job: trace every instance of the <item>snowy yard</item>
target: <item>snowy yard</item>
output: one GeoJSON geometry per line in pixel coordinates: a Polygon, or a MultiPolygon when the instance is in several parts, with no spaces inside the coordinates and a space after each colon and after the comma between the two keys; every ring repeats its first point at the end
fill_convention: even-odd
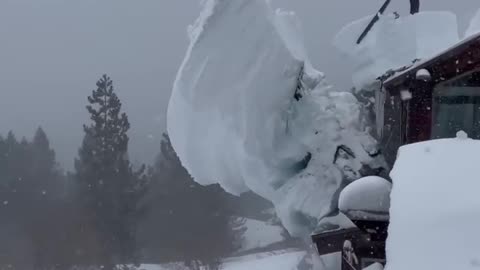
{"type": "Polygon", "coordinates": [[[269,246],[269,245],[280,242],[286,239],[282,235],[283,229],[279,226],[270,225],[264,222],[258,220],[250,219],[246,219],[244,226],[246,230],[243,235],[243,239],[241,251],[245,251],[269,246]]]}
{"type": "MultiPolygon", "coordinates": [[[[280,251],[278,252],[263,253],[233,258],[226,259],[221,269],[226,270],[295,270],[307,253],[303,251],[280,251]]],[[[139,270],[174,270],[183,269],[178,265],[173,264],[169,265],[142,265],[139,270]]]]}

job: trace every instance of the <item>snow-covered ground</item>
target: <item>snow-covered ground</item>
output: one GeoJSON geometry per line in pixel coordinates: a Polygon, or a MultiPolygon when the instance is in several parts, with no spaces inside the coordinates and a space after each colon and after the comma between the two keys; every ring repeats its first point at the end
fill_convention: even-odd
{"type": "Polygon", "coordinates": [[[480,141],[467,139],[465,134],[460,133],[459,138],[438,140],[404,146],[400,150],[397,161],[391,175],[393,179],[393,186],[391,198],[389,236],[387,240],[387,270],[424,270],[429,269],[454,270],[463,270],[478,269],[480,265],[480,214],[480,182],[478,158],[480,151],[480,141]]]}
{"type": "Polygon", "coordinates": [[[244,231],[243,238],[242,247],[240,251],[246,251],[266,247],[270,245],[284,241],[285,237],[282,235],[283,231],[283,227],[271,225],[263,221],[256,220],[252,219],[246,219],[242,227],[246,230],[244,231]]]}
{"type": "MultiPolygon", "coordinates": [[[[263,253],[239,257],[227,259],[223,262],[221,269],[224,270],[297,270],[299,265],[308,253],[301,251],[278,251],[280,252],[263,253]]],[[[139,269],[142,270],[185,270],[185,268],[178,264],[170,264],[168,265],[141,265],[139,269]]]]}
{"type": "Polygon", "coordinates": [[[225,261],[221,269],[228,270],[293,270],[299,269],[298,268],[299,263],[303,260],[307,253],[303,251],[296,251],[294,252],[275,253],[271,254],[267,253],[253,255],[230,259],[225,261]]]}

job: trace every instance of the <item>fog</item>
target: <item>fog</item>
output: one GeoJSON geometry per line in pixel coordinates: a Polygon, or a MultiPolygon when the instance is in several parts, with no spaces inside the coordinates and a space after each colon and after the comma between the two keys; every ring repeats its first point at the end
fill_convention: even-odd
{"type": "MultiPolygon", "coordinates": [[[[165,112],[173,81],[188,44],[186,28],[194,21],[200,10],[199,0],[102,0],[63,1],[59,0],[0,0],[0,135],[12,130],[18,135],[30,137],[38,126],[42,126],[48,135],[60,161],[64,167],[70,168],[83,136],[82,125],[88,121],[88,115],[85,109],[86,98],[95,87],[95,81],[106,72],[112,79],[132,124],[130,154],[134,162],[150,162],[158,151],[161,134],[165,129],[165,112]]],[[[331,41],[336,32],[347,22],[375,12],[384,0],[272,0],[274,6],[296,11],[302,23],[309,53],[315,66],[326,73],[331,83],[342,88],[350,88],[350,64],[332,49],[331,41]]],[[[458,14],[462,33],[469,19],[480,5],[477,0],[422,0],[422,10],[451,10],[458,14]]],[[[403,15],[408,12],[408,0],[395,0],[389,10],[396,10],[403,15]]]]}

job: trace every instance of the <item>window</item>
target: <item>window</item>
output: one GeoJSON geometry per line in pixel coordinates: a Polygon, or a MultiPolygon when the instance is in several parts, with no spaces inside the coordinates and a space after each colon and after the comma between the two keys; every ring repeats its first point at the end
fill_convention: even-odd
{"type": "Polygon", "coordinates": [[[457,132],[463,130],[472,138],[476,139],[480,138],[480,72],[474,72],[439,85],[434,89],[433,102],[432,138],[442,138],[455,137],[457,132]]]}

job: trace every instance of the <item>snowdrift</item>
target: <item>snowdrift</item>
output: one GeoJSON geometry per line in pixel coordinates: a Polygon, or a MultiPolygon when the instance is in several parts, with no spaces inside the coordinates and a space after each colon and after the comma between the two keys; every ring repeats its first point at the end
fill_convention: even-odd
{"type": "Polygon", "coordinates": [[[480,227],[480,199],[478,195],[480,184],[478,170],[478,154],[480,150],[480,141],[468,139],[460,134],[459,138],[433,141],[404,146],[400,150],[398,159],[391,174],[393,181],[393,186],[391,197],[389,236],[387,240],[387,270],[401,270],[406,269],[417,270],[433,269],[458,270],[477,269],[480,265],[480,249],[478,245],[480,238],[478,231],[480,227]]]}
{"type": "MultiPolygon", "coordinates": [[[[276,252],[262,253],[225,259],[220,269],[225,270],[286,270],[305,269],[305,267],[302,268],[302,264],[308,255],[305,251],[285,250],[276,252]]],[[[157,265],[141,265],[138,270],[185,270],[190,269],[181,263],[173,264],[157,265]]]]}
{"type": "Polygon", "coordinates": [[[182,163],[198,183],[205,184],[220,183],[227,191],[236,194],[251,190],[273,202],[284,225],[292,235],[307,236],[318,227],[320,219],[336,211],[339,191],[347,182],[360,177],[362,168],[384,165],[380,159],[371,158],[377,153],[376,142],[365,129],[360,106],[356,98],[349,92],[336,91],[328,86],[323,75],[311,66],[304,49],[299,25],[293,13],[272,10],[265,0],[244,0],[240,1],[208,0],[199,18],[190,29],[190,46],[177,75],[167,113],[168,130],[172,143],[182,163]]]}

